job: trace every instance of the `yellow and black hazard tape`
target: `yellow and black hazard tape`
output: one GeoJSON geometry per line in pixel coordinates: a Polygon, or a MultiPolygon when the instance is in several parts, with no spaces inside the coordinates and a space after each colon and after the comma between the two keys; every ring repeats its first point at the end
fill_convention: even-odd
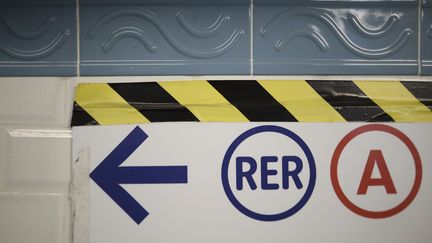
{"type": "Polygon", "coordinates": [[[432,82],[370,81],[359,81],[281,80],[225,80],[211,81],[203,80],[201,81],[184,81],[129,83],[101,83],[81,84],[77,87],[72,120],[72,126],[89,125],[102,125],[129,124],[153,122],[175,122],[186,121],[219,122],[273,121],[308,122],[336,122],[355,121],[378,122],[432,122],[432,82]]]}

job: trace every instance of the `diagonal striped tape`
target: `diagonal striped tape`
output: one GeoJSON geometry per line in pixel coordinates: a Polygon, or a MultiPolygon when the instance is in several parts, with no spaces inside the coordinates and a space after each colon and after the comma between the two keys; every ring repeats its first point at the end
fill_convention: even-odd
{"type": "Polygon", "coordinates": [[[231,121],[235,122],[242,121],[248,121],[248,119],[235,107],[229,102],[206,81],[186,81],[184,82],[160,82],[159,84],[172,96],[181,104],[188,108],[200,121],[212,122],[223,121],[231,121]]]}
{"type": "Polygon", "coordinates": [[[304,80],[281,81],[271,80],[262,80],[258,82],[281,104],[296,117],[297,120],[301,122],[343,122],[346,120],[328,103],[304,80]]]}
{"type": "Polygon", "coordinates": [[[432,112],[423,104],[398,81],[354,81],[359,88],[397,122],[408,122],[412,121],[425,122],[432,122],[432,112]]]}
{"type": "Polygon", "coordinates": [[[226,80],[224,81],[210,81],[211,85],[231,103],[235,106],[251,121],[296,121],[293,115],[287,110],[256,81],[248,81],[226,80]]]}
{"type": "Polygon", "coordinates": [[[72,126],[89,125],[103,125],[154,122],[197,121],[208,122],[284,121],[315,122],[335,122],[356,121],[379,122],[432,122],[432,82],[367,81],[279,80],[226,80],[212,81],[203,80],[199,81],[174,81],[135,83],[101,84],[81,84],[77,87],[72,120],[72,126]]]}
{"type": "Polygon", "coordinates": [[[363,91],[356,86],[354,82],[350,81],[330,81],[308,80],[308,84],[330,105],[347,121],[356,121],[379,122],[389,122],[393,120],[387,113],[366,95],[365,95],[363,91]]]}
{"type": "Polygon", "coordinates": [[[75,101],[82,108],[101,125],[125,124],[140,123],[145,123],[149,120],[146,118],[134,108],[107,84],[81,84],[77,87],[75,101]]]}

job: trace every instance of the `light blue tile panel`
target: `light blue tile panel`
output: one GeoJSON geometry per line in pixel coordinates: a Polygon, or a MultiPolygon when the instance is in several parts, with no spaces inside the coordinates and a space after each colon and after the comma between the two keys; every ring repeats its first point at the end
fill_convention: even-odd
{"type": "Polygon", "coordinates": [[[421,39],[422,45],[422,67],[421,74],[424,75],[432,75],[432,0],[425,0],[423,5],[422,26],[421,25],[422,32],[421,30],[422,35],[421,39]]]}
{"type": "Polygon", "coordinates": [[[77,67],[76,26],[76,9],[73,1],[62,0],[56,5],[48,5],[48,1],[34,1],[30,4],[25,4],[30,1],[19,0],[21,1],[10,2],[10,6],[8,2],[3,2],[0,6],[0,76],[72,76],[76,74],[77,67]]]}
{"type": "MultiPolygon", "coordinates": [[[[197,4],[201,5],[214,4],[222,5],[239,4],[250,4],[250,0],[80,0],[80,5],[102,5],[111,4],[134,5],[138,4],[143,5],[159,5],[163,4],[163,5],[167,4],[172,5],[184,5],[197,4]]],[[[31,1],[29,0],[21,0],[24,1],[31,1]]]]}
{"type": "Polygon", "coordinates": [[[112,5],[106,6],[82,5],[80,9],[81,15],[81,66],[81,75],[161,75],[182,74],[186,75],[205,74],[248,74],[250,70],[250,63],[249,4],[232,5],[190,4],[175,5],[169,4],[149,5],[112,5]]]}
{"type": "Polygon", "coordinates": [[[349,3],[350,6],[356,6],[357,4],[361,4],[365,3],[379,5],[383,3],[386,4],[390,3],[403,4],[412,4],[412,3],[416,4],[420,1],[418,0],[253,0],[255,4],[279,4],[277,5],[283,4],[308,5],[315,4],[313,5],[322,4],[326,4],[329,6],[333,6],[339,4],[344,4],[349,3]],[[327,4],[332,4],[330,5],[327,4]]]}
{"type": "Polygon", "coordinates": [[[1,0],[0,2],[0,6],[28,6],[33,5],[43,6],[41,5],[50,6],[60,6],[58,5],[65,6],[75,6],[76,2],[76,0],[1,0]]]}
{"type": "Polygon", "coordinates": [[[274,4],[258,4],[263,1],[256,3],[254,14],[254,74],[353,74],[363,75],[378,74],[383,75],[412,74],[418,74],[417,23],[418,1],[313,1],[270,1],[274,4]]]}

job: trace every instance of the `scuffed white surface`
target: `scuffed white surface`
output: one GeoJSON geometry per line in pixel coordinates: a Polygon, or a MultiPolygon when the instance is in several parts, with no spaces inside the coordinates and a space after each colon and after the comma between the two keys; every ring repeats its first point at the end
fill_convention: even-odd
{"type": "Polygon", "coordinates": [[[6,193],[2,192],[0,195],[0,242],[5,243],[62,243],[69,242],[71,228],[68,221],[69,207],[67,196],[59,193],[20,193],[12,192],[6,193]]]}
{"type": "Polygon", "coordinates": [[[40,78],[0,78],[0,124],[37,126],[52,127],[69,127],[70,113],[73,102],[72,96],[73,92],[70,83],[73,83],[73,78],[48,77],[40,78]]]}
{"type": "Polygon", "coordinates": [[[69,128],[72,109],[75,78],[57,77],[1,77],[0,82],[0,243],[71,243],[71,209],[69,193],[72,160],[71,155],[71,132],[69,128]]]}
{"type": "MultiPolygon", "coordinates": [[[[313,243],[320,242],[399,242],[431,243],[432,233],[429,229],[432,224],[432,213],[430,205],[432,198],[432,153],[429,140],[432,136],[432,124],[393,123],[388,125],[405,132],[417,147],[423,162],[423,181],[418,195],[406,209],[393,217],[382,219],[365,218],[354,213],[345,207],[335,194],[330,177],[330,163],[335,147],[346,134],[365,123],[181,123],[153,123],[138,125],[149,136],[121,166],[155,166],[188,165],[188,184],[152,184],[122,185],[150,214],[138,226],[96,183],[90,182],[90,243],[116,243],[120,242],[135,243],[149,242],[154,243],[185,242],[224,242],[228,243],[295,242],[313,243]],[[287,219],[271,222],[258,221],[248,217],[235,208],[225,194],[221,180],[221,164],[228,147],[244,130],[264,124],[281,126],[291,130],[303,139],[313,153],[317,170],[317,178],[315,188],[310,199],[302,209],[287,219]]],[[[343,154],[339,175],[344,191],[357,203],[369,209],[386,209],[393,206],[393,199],[401,202],[407,194],[413,179],[414,164],[403,143],[396,138],[379,132],[373,132],[349,146],[343,154]],[[382,148],[398,191],[397,195],[388,195],[379,189],[370,188],[371,199],[364,204],[356,193],[364,166],[361,162],[356,163],[349,157],[361,154],[365,164],[369,149],[382,148]],[[374,200],[382,198],[389,200],[374,200]]],[[[116,126],[92,126],[74,128],[74,149],[77,153],[82,148],[91,147],[90,167],[92,171],[137,125],[116,126]]],[[[296,144],[276,134],[263,133],[244,142],[236,151],[234,155],[251,156],[258,160],[259,156],[275,155],[279,158],[284,155],[298,155],[304,162],[304,157],[296,144]]],[[[249,207],[262,213],[274,213],[290,207],[297,199],[296,190],[276,191],[264,191],[260,189],[234,193],[249,207]]],[[[234,163],[232,158],[231,165],[230,183],[234,183],[234,163]]],[[[271,181],[280,183],[280,174],[270,177],[271,181]]],[[[260,176],[255,174],[258,184],[260,176]]]]}
{"type": "Polygon", "coordinates": [[[89,184],[90,178],[88,177],[90,164],[89,162],[90,156],[90,147],[83,147],[78,153],[78,155],[73,164],[72,174],[72,178],[70,190],[72,202],[73,219],[73,226],[72,243],[89,243],[89,184]]]}

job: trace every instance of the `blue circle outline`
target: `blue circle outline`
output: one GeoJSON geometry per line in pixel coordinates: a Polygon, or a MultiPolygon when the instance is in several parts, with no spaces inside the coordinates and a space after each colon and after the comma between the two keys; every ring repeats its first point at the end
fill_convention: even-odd
{"type": "Polygon", "coordinates": [[[249,129],[236,138],[229,147],[224,157],[222,165],[221,175],[223,187],[226,194],[231,203],[242,213],[251,218],[262,221],[278,221],[290,217],[299,211],[307,202],[310,198],[314,189],[316,178],[316,168],[313,156],[309,148],[303,140],[295,133],[283,127],[271,125],[264,125],[249,129]],[[234,152],[241,143],[248,138],[259,133],[263,133],[264,132],[275,132],[286,136],[295,141],[301,148],[305,154],[309,165],[310,176],[307,189],[302,198],[291,208],[281,213],[268,215],[255,212],[247,208],[238,201],[231,189],[228,178],[228,169],[231,158],[234,152]]]}

